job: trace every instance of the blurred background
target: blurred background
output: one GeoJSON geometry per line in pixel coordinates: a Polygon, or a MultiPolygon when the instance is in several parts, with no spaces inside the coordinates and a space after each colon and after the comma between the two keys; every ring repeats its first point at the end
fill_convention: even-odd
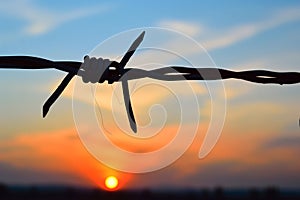
{"type": "MultiPolygon", "coordinates": [[[[252,196],[267,190],[271,194],[276,194],[280,191],[298,191],[300,184],[300,162],[298,156],[300,149],[299,121],[300,113],[299,102],[300,98],[299,85],[262,85],[236,80],[224,80],[227,104],[226,118],[220,139],[211,153],[203,159],[198,159],[198,152],[208,125],[208,119],[204,117],[200,122],[198,134],[189,149],[173,164],[163,169],[151,173],[139,174],[124,173],[110,168],[102,164],[87,151],[79,138],[73,121],[71,87],[65,93],[55,104],[45,120],[41,116],[41,107],[65,74],[56,70],[6,70],[0,69],[0,172],[0,193],[8,186],[19,191],[25,188],[33,192],[39,188],[56,188],[60,186],[67,186],[72,194],[72,188],[95,188],[112,191],[105,184],[105,179],[109,176],[115,176],[119,182],[114,191],[130,191],[135,190],[144,191],[140,195],[151,195],[151,191],[200,191],[209,196],[213,191],[223,196],[223,190],[228,191],[239,189],[248,191],[252,187],[252,196]]],[[[0,55],[29,55],[55,60],[71,60],[82,61],[84,56],[90,52],[101,42],[113,35],[132,28],[149,27],[163,27],[181,32],[193,38],[207,50],[217,66],[233,70],[264,69],[275,71],[299,71],[300,54],[300,1],[294,1],[158,1],[145,2],[139,1],[54,1],[13,0],[0,2],[0,55]]],[[[172,133],[171,127],[160,134],[172,133]]]]}

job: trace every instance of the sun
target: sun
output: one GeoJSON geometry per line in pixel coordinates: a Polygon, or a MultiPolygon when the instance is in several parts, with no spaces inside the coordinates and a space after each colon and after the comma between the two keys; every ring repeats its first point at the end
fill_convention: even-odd
{"type": "Polygon", "coordinates": [[[105,181],[105,186],[109,189],[115,189],[118,185],[119,181],[118,183],[118,179],[114,176],[110,176],[106,178],[105,181]]]}

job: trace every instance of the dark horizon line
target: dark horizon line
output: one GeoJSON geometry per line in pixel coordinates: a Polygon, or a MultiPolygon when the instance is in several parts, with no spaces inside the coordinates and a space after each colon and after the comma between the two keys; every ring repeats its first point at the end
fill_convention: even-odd
{"type": "MultiPolygon", "coordinates": [[[[170,192],[174,191],[178,192],[185,191],[202,191],[204,190],[213,191],[217,189],[221,189],[225,191],[245,191],[254,190],[263,191],[267,189],[276,189],[283,192],[290,191],[300,192],[300,187],[285,187],[273,185],[269,185],[263,186],[233,187],[217,185],[215,186],[204,186],[196,188],[197,187],[180,187],[182,188],[177,187],[153,188],[149,187],[139,188],[121,188],[117,191],[141,191],[146,190],[155,192],[164,191],[170,191],[170,192]]],[[[48,190],[55,189],[60,189],[65,190],[63,189],[94,190],[99,190],[108,191],[106,190],[96,186],[83,186],[68,184],[58,184],[60,183],[54,184],[26,184],[22,183],[18,184],[11,184],[0,182],[0,191],[2,187],[6,187],[9,189],[30,189],[34,188],[39,189],[50,189],[48,190]]]]}

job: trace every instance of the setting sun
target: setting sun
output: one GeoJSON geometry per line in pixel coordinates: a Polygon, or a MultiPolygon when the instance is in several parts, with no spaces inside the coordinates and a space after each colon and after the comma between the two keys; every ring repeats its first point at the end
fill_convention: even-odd
{"type": "Polygon", "coordinates": [[[105,181],[105,186],[109,189],[115,189],[118,185],[118,179],[114,176],[110,176],[106,178],[105,181]]]}

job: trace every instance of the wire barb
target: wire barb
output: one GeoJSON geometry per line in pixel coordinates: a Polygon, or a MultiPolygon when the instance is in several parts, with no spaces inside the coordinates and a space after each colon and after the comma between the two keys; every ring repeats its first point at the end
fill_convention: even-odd
{"type": "MultiPolygon", "coordinates": [[[[136,121],[134,115],[130,97],[128,81],[125,76],[121,81],[122,82],[123,94],[124,101],[127,113],[127,117],[128,117],[131,128],[135,133],[137,132],[137,128],[136,121]]],[[[132,44],[120,62],[118,69],[121,72],[119,73],[123,75],[125,74],[124,70],[125,66],[128,62],[132,55],[133,55],[137,48],[141,43],[144,37],[145,33],[145,31],[143,31],[132,44]]]]}
{"type": "Polygon", "coordinates": [[[58,98],[69,83],[75,75],[76,74],[68,73],[66,77],[65,77],[57,88],[53,93],[47,100],[44,104],[43,107],[43,118],[45,118],[50,108],[53,104],[58,98]]]}

